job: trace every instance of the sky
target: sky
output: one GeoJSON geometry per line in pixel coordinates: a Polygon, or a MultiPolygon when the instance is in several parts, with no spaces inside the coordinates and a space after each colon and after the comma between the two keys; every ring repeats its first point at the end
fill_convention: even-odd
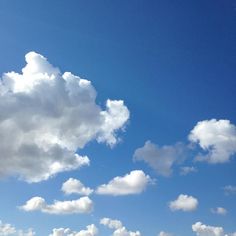
{"type": "Polygon", "coordinates": [[[0,190],[0,235],[5,236],[193,236],[236,236],[236,230],[236,37],[236,0],[181,0],[177,1],[163,0],[145,0],[95,1],[89,0],[29,1],[0,0],[0,190]]]}

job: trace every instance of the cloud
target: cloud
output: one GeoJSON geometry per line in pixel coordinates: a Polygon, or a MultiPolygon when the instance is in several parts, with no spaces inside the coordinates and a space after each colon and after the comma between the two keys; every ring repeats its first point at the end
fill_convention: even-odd
{"type": "Polygon", "coordinates": [[[196,168],[192,166],[184,166],[180,168],[180,175],[188,175],[189,173],[193,173],[198,171],[197,168],[196,168]]]}
{"type": "Polygon", "coordinates": [[[173,211],[181,210],[186,212],[189,211],[193,211],[197,209],[198,204],[198,200],[195,198],[194,197],[182,194],[180,194],[176,200],[170,202],[169,204],[169,208],[173,211]]]}
{"type": "Polygon", "coordinates": [[[162,231],[157,235],[160,236],[172,236],[172,234],[162,231]]]}
{"type": "Polygon", "coordinates": [[[67,229],[63,228],[55,228],[53,229],[53,233],[48,236],[94,236],[98,234],[98,230],[96,226],[93,224],[90,225],[88,225],[85,230],[82,230],[78,232],[74,231],[70,230],[72,229],[66,228],[67,229]]]}
{"type": "Polygon", "coordinates": [[[206,120],[198,122],[191,132],[189,136],[189,140],[194,143],[198,143],[203,150],[207,152],[207,155],[199,154],[196,158],[196,160],[201,161],[206,161],[210,163],[222,163],[230,161],[230,159],[236,152],[236,126],[232,124],[229,120],[220,120],[212,119],[210,120],[206,120]]]}
{"type": "Polygon", "coordinates": [[[199,236],[228,236],[224,233],[224,229],[221,227],[217,227],[205,225],[200,222],[198,222],[194,224],[193,223],[192,228],[193,232],[196,232],[196,235],[199,236]]]}
{"type": "Polygon", "coordinates": [[[87,195],[87,196],[91,194],[93,191],[93,190],[89,188],[84,186],[78,179],[70,178],[65,182],[63,184],[61,190],[66,194],[73,194],[73,193],[81,195],[87,195]]]}
{"type": "Polygon", "coordinates": [[[100,224],[107,226],[109,228],[114,230],[112,236],[141,236],[141,233],[138,231],[134,232],[132,231],[128,231],[123,225],[121,221],[117,220],[113,220],[109,218],[103,218],[100,220],[100,224]]]}
{"type": "Polygon", "coordinates": [[[154,144],[150,141],[146,141],[144,146],[140,148],[136,149],[136,150],[133,157],[135,161],[142,161],[146,162],[149,166],[155,170],[157,174],[164,176],[170,176],[172,173],[172,169],[173,165],[177,163],[181,163],[185,158],[187,150],[186,146],[184,144],[180,143],[176,143],[175,145],[171,146],[167,146],[159,147],[158,145],[154,144]]]}
{"type": "Polygon", "coordinates": [[[6,73],[0,79],[0,148],[1,156],[0,177],[11,176],[16,176],[28,182],[38,182],[44,180],[61,172],[74,170],[90,163],[88,157],[82,157],[74,153],[78,149],[82,149],[86,144],[92,140],[106,143],[111,146],[116,144],[119,140],[117,133],[118,130],[123,130],[126,123],[129,118],[129,111],[122,100],[107,100],[105,110],[96,104],[96,91],[90,81],[78,77],[69,72],[61,73],[59,69],[51,65],[43,55],[31,52],[25,55],[26,64],[21,73],[12,72],[6,73]]]}
{"type": "Polygon", "coordinates": [[[87,197],[82,197],[76,200],[66,201],[54,201],[54,203],[50,205],[47,204],[44,198],[38,197],[34,197],[29,200],[22,206],[19,208],[25,211],[40,211],[44,213],[53,214],[69,214],[86,213],[90,213],[93,209],[93,203],[91,199],[86,196],[87,197]]]}
{"type": "Polygon", "coordinates": [[[228,185],[223,188],[226,195],[236,194],[236,186],[228,185]]]}
{"type": "Polygon", "coordinates": [[[17,230],[15,227],[8,223],[3,223],[1,220],[0,222],[0,235],[3,236],[35,236],[35,232],[31,229],[29,229],[25,231],[21,230],[17,230]]]}
{"type": "Polygon", "coordinates": [[[108,184],[104,184],[99,186],[96,191],[97,194],[108,195],[112,195],[116,196],[121,195],[138,194],[144,191],[146,188],[148,184],[153,184],[155,180],[153,180],[141,170],[134,170],[124,176],[118,176],[111,180],[108,184]]]}
{"type": "Polygon", "coordinates": [[[221,207],[216,207],[218,208],[212,208],[211,211],[212,213],[220,215],[226,215],[227,214],[227,210],[225,208],[221,207]]]}

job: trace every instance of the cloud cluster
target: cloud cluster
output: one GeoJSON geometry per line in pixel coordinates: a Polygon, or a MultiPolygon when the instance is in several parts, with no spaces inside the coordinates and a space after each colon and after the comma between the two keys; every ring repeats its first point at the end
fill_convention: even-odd
{"type": "Polygon", "coordinates": [[[52,204],[47,204],[44,198],[38,197],[34,197],[29,200],[22,206],[19,208],[25,211],[40,211],[44,213],[53,214],[67,214],[86,213],[90,213],[93,209],[93,203],[91,199],[86,196],[87,197],[82,197],[76,200],[66,201],[56,201],[52,204]]]}
{"type": "Polygon", "coordinates": [[[195,232],[197,236],[230,236],[224,233],[224,229],[222,227],[218,227],[205,225],[200,222],[196,222],[196,223],[192,225],[192,229],[194,233],[195,232]]]}
{"type": "Polygon", "coordinates": [[[61,74],[60,70],[49,63],[46,58],[41,55],[34,52],[31,52],[25,55],[26,64],[21,73],[12,72],[6,73],[0,79],[0,148],[1,156],[0,177],[13,175],[30,182],[38,182],[46,179],[60,172],[77,169],[82,166],[89,164],[89,159],[75,154],[76,150],[82,148],[89,142],[95,139],[99,142],[104,142],[111,146],[118,142],[117,131],[123,128],[129,117],[129,111],[122,100],[107,100],[105,111],[96,102],[96,92],[90,81],[82,79],[68,72],[61,74]]]}
{"type": "Polygon", "coordinates": [[[82,230],[78,232],[74,231],[70,230],[72,229],[66,228],[67,229],[63,228],[54,228],[52,234],[48,235],[51,236],[94,236],[98,234],[98,230],[96,226],[93,224],[89,225],[88,225],[85,230],[82,230]]]}
{"type": "Polygon", "coordinates": [[[77,179],[71,178],[70,178],[65,182],[64,182],[61,189],[64,193],[68,195],[69,194],[73,194],[73,193],[81,195],[89,195],[94,191],[91,188],[87,187],[85,187],[81,181],[77,179]]]}
{"type": "Polygon", "coordinates": [[[127,230],[126,227],[123,226],[122,222],[118,220],[114,220],[109,218],[104,218],[100,220],[100,224],[107,226],[109,228],[114,230],[112,236],[141,236],[141,233],[138,231],[135,232],[127,230]]]}
{"type": "Polygon", "coordinates": [[[31,229],[29,229],[25,231],[21,230],[17,230],[15,227],[10,224],[6,223],[3,223],[1,220],[0,223],[0,235],[3,236],[35,236],[35,232],[31,229]]]}
{"type": "Polygon", "coordinates": [[[106,195],[112,195],[116,196],[121,195],[138,194],[142,192],[146,189],[147,185],[150,184],[154,183],[154,180],[153,180],[141,170],[134,170],[124,176],[118,176],[111,180],[108,184],[104,184],[99,186],[96,191],[97,194],[106,195]]]}
{"type": "Polygon", "coordinates": [[[146,141],[143,147],[136,149],[136,150],[133,157],[135,161],[142,161],[146,162],[149,166],[155,170],[157,174],[164,176],[170,176],[172,173],[172,168],[174,164],[179,163],[180,163],[185,159],[186,155],[187,149],[185,145],[181,143],[178,143],[172,146],[168,146],[168,145],[161,147],[157,146],[159,145],[154,144],[150,141],[146,141]]]}
{"type": "Polygon", "coordinates": [[[196,160],[203,161],[207,161],[210,163],[221,163],[228,162],[232,156],[236,153],[236,125],[231,124],[229,120],[220,120],[212,119],[210,120],[206,120],[198,122],[191,132],[189,136],[189,140],[194,143],[198,143],[203,150],[207,151],[207,155],[201,154],[197,156],[196,160]]]}
{"type": "Polygon", "coordinates": [[[173,211],[181,210],[184,211],[193,211],[197,209],[198,204],[198,200],[195,198],[194,197],[182,194],[180,194],[176,200],[170,202],[169,204],[169,208],[173,211]]]}

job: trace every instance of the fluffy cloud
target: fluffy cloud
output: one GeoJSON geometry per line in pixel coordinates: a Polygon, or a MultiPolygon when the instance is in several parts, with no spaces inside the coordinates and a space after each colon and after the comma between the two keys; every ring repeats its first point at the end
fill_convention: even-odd
{"type": "Polygon", "coordinates": [[[13,175],[30,182],[38,182],[46,179],[60,172],[77,169],[84,165],[88,165],[89,161],[88,157],[82,157],[74,153],[77,149],[81,149],[89,142],[95,139],[99,142],[104,142],[111,146],[117,143],[119,139],[117,136],[117,131],[124,128],[125,123],[129,118],[129,112],[123,101],[119,100],[107,100],[105,110],[96,104],[96,92],[90,81],[82,79],[68,72],[61,74],[60,70],[52,66],[45,57],[34,52],[31,52],[25,55],[26,64],[21,73],[12,72],[6,73],[0,79],[0,148],[1,156],[0,177],[13,175]]]}
{"type": "Polygon", "coordinates": [[[226,195],[235,194],[236,194],[236,186],[228,185],[223,188],[226,195]]]}
{"type": "Polygon", "coordinates": [[[198,205],[198,200],[195,198],[194,197],[182,194],[180,194],[176,200],[170,202],[169,204],[169,208],[173,211],[181,210],[184,211],[191,211],[196,210],[196,209],[198,205]]]}
{"type": "Polygon", "coordinates": [[[26,230],[28,231],[18,230],[13,226],[12,225],[7,223],[2,223],[4,222],[0,221],[0,235],[3,236],[34,236],[35,234],[35,232],[31,229],[26,230]]]}
{"type": "Polygon", "coordinates": [[[205,120],[197,123],[198,124],[194,127],[189,136],[189,140],[194,143],[198,143],[203,150],[208,152],[206,155],[201,154],[195,158],[196,160],[203,161],[207,161],[210,163],[223,163],[229,161],[232,156],[236,153],[236,125],[231,124],[229,120],[220,120],[213,119],[209,120],[205,120]]]}
{"type": "Polygon", "coordinates": [[[78,232],[74,231],[70,230],[72,229],[66,228],[67,229],[63,228],[57,228],[53,229],[53,233],[48,236],[93,236],[97,235],[98,231],[97,227],[93,224],[90,225],[88,225],[85,230],[82,230],[78,232]]]}
{"type": "Polygon", "coordinates": [[[154,144],[150,141],[146,141],[145,145],[143,147],[136,149],[136,150],[134,154],[134,160],[137,161],[144,161],[160,175],[166,176],[170,176],[172,172],[172,168],[175,163],[178,163],[182,162],[185,158],[187,149],[185,145],[181,143],[178,143],[172,146],[167,146],[159,147],[158,145],[154,144]]]}
{"type": "Polygon", "coordinates": [[[212,213],[222,215],[226,215],[227,214],[227,210],[225,208],[221,207],[216,207],[218,208],[212,208],[211,211],[212,213]]]}
{"type": "Polygon", "coordinates": [[[199,236],[228,236],[224,233],[224,229],[221,227],[208,226],[201,223],[202,222],[198,222],[194,224],[193,223],[192,228],[193,232],[196,232],[196,235],[199,236]]]}
{"type": "Polygon", "coordinates": [[[198,171],[197,168],[196,168],[192,166],[184,166],[180,168],[180,174],[183,175],[188,175],[189,173],[193,173],[198,171]]]}
{"type": "Polygon", "coordinates": [[[69,178],[66,182],[63,183],[62,188],[61,188],[64,193],[67,194],[72,194],[74,193],[82,195],[90,195],[93,191],[93,190],[89,188],[84,186],[78,179],[69,178]]]}
{"type": "Polygon", "coordinates": [[[124,227],[121,221],[117,220],[113,220],[109,218],[104,218],[100,220],[100,224],[102,224],[108,227],[109,228],[114,230],[113,234],[111,235],[116,236],[141,236],[141,233],[138,231],[135,232],[129,231],[125,228],[127,227],[124,227]]]}
{"type": "Polygon", "coordinates": [[[172,234],[162,231],[157,235],[160,236],[172,236],[172,234]]]}
{"type": "Polygon", "coordinates": [[[20,206],[20,210],[21,209],[25,211],[40,211],[45,213],[54,214],[66,214],[85,213],[89,213],[92,211],[93,207],[93,203],[91,199],[87,197],[82,197],[76,200],[66,201],[56,201],[52,204],[51,205],[47,204],[44,198],[38,197],[33,197],[24,204],[26,205],[20,206]]]}
{"type": "Polygon", "coordinates": [[[147,185],[150,184],[154,183],[154,180],[153,180],[141,170],[134,170],[124,176],[118,176],[111,180],[108,184],[104,184],[98,187],[96,191],[97,194],[112,195],[116,196],[121,195],[138,194],[142,192],[146,189],[147,185]]]}

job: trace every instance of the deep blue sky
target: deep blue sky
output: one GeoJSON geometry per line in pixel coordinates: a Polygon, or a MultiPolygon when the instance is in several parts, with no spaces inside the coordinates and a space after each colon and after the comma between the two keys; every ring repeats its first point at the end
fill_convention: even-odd
{"type": "MultiPolygon", "coordinates": [[[[12,178],[0,182],[1,189],[0,220],[14,224],[19,228],[33,227],[39,236],[48,235],[52,228],[57,227],[84,228],[87,224],[96,223],[103,216],[122,220],[128,229],[139,230],[146,236],[156,235],[163,230],[182,236],[194,235],[191,230],[191,225],[199,220],[206,224],[223,226],[227,232],[234,232],[236,219],[235,196],[225,196],[221,188],[227,185],[236,185],[235,158],[229,163],[214,165],[195,163],[200,171],[184,177],[178,175],[178,166],[172,177],[167,178],[156,176],[154,171],[141,162],[133,163],[132,159],[135,149],[142,146],[147,139],[159,145],[171,145],[179,141],[186,143],[188,134],[198,121],[210,119],[227,119],[236,125],[236,0],[181,0],[177,1],[163,0],[144,1],[139,0],[101,1],[84,0],[36,1],[26,0],[20,1],[0,0],[0,64],[1,74],[13,70],[19,72],[25,63],[24,56],[28,51],[35,51],[47,57],[50,62],[64,71],[69,71],[84,78],[91,80],[98,94],[97,103],[103,107],[106,99],[123,99],[130,111],[131,116],[125,133],[121,135],[123,141],[111,149],[104,144],[90,143],[80,152],[89,156],[91,160],[91,166],[78,171],[61,174],[48,181],[37,184],[28,184],[12,178]],[[63,198],[60,189],[61,183],[70,177],[77,177],[88,186],[95,187],[99,184],[107,182],[115,176],[125,174],[134,169],[141,169],[157,180],[157,185],[149,187],[142,195],[121,197],[93,196],[96,207],[93,215],[65,216],[50,216],[40,213],[25,213],[15,208],[34,195],[41,195],[50,201],[63,198]],[[189,213],[171,212],[166,204],[182,193],[197,196],[200,202],[198,211],[189,213]],[[223,206],[230,211],[225,217],[212,214],[209,209],[219,205],[223,206]]],[[[192,164],[191,156],[186,162],[192,164]]]]}

